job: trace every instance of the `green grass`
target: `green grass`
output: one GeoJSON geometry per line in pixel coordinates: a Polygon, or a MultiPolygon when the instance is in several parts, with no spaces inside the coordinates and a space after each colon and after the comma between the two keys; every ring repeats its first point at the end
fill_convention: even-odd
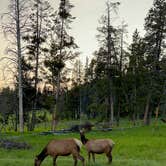
{"type": "MultiPolygon", "coordinates": [[[[154,130],[153,126],[149,127],[144,127],[134,128],[123,130],[114,130],[110,132],[91,132],[87,134],[87,138],[112,138],[116,144],[113,150],[113,161],[112,166],[162,166],[166,165],[166,125],[161,125],[156,129],[154,130]]],[[[32,149],[28,150],[8,150],[0,149],[0,166],[32,166],[35,155],[39,153],[49,140],[56,138],[60,139],[63,138],[74,137],[79,138],[79,135],[77,133],[73,134],[56,135],[52,135],[44,136],[37,133],[25,133],[22,135],[15,133],[9,133],[5,134],[0,134],[0,138],[7,138],[13,139],[19,141],[25,141],[32,145],[32,149]]],[[[85,165],[92,166],[108,166],[107,162],[107,158],[103,155],[96,155],[96,163],[91,162],[89,165],[88,163],[85,165]]],[[[68,166],[73,165],[73,160],[71,156],[66,157],[59,157],[57,161],[58,166],[68,166]]],[[[42,164],[44,166],[52,166],[52,157],[47,157],[42,164]]],[[[81,154],[87,159],[87,154],[84,148],[81,150],[81,154]]],[[[82,164],[79,162],[79,166],[82,164]]]]}

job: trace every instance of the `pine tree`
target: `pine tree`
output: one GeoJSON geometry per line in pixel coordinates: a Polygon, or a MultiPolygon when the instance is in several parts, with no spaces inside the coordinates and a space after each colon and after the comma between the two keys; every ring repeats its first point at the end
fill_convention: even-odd
{"type": "Polygon", "coordinates": [[[162,76],[161,75],[162,71],[161,62],[165,55],[164,54],[165,45],[166,31],[166,1],[164,0],[154,0],[153,6],[149,11],[147,16],[145,20],[145,28],[146,32],[145,39],[147,47],[147,66],[149,70],[149,76],[150,80],[149,85],[149,92],[148,92],[146,108],[144,118],[144,124],[148,124],[147,117],[149,113],[149,106],[153,99],[153,102],[156,108],[157,111],[160,105],[160,100],[163,89],[164,80],[162,76]]]}
{"type": "Polygon", "coordinates": [[[45,60],[45,65],[49,70],[51,73],[53,80],[52,79],[54,92],[56,89],[56,111],[53,112],[52,119],[53,117],[52,126],[52,130],[56,130],[55,129],[57,122],[57,116],[60,115],[60,93],[62,77],[61,75],[65,67],[67,62],[72,60],[79,54],[74,50],[78,48],[78,47],[75,43],[74,38],[69,34],[68,30],[70,30],[71,29],[70,24],[75,18],[71,15],[71,10],[74,6],[68,1],[70,0],[61,0],[60,2],[59,11],[55,13],[55,17],[52,21],[52,24],[50,25],[51,35],[50,33],[51,38],[50,43],[49,53],[45,60]]]}
{"type": "Polygon", "coordinates": [[[130,112],[132,120],[134,125],[136,124],[135,122],[136,118],[136,114],[139,114],[138,110],[142,110],[141,109],[139,106],[140,104],[142,105],[143,103],[139,103],[139,99],[143,97],[144,96],[140,96],[141,92],[141,89],[144,89],[145,92],[145,86],[142,85],[144,85],[146,80],[145,79],[144,77],[145,73],[146,70],[144,66],[145,62],[145,44],[143,40],[140,36],[138,30],[136,29],[133,35],[133,39],[132,43],[129,48],[130,53],[129,54],[129,66],[127,71],[128,83],[129,88],[128,89],[128,98],[127,100],[129,108],[128,108],[130,112]]]}
{"type": "Polygon", "coordinates": [[[118,6],[121,3],[117,2],[113,3],[114,2],[107,1],[106,6],[106,15],[102,17],[101,22],[102,26],[97,30],[101,33],[98,36],[99,42],[101,42],[102,46],[99,50],[98,55],[97,68],[99,67],[100,71],[108,78],[109,82],[109,95],[108,100],[109,106],[108,111],[109,109],[110,125],[113,125],[114,117],[114,105],[113,82],[113,78],[117,73],[118,67],[118,61],[117,54],[118,50],[117,43],[117,29],[113,27],[113,26],[111,23],[111,14],[116,13],[118,6]]]}
{"type": "Polygon", "coordinates": [[[27,34],[23,36],[23,38],[27,43],[26,48],[27,46],[27,53],[28,55],[27,60],[30,61],[30,62],[33,67],[33,77],[35,93],[34,95],[35,95],[34,99],[32,116],[31,123],[31,129],[29,130],[34,130],[35,124],[35,112],[37,108],[37,104],[38,100],[37,95],[38,97],[38,85],[40,78],[39,76],[41,67],[40,62],[41,64],[41,60],[44,56],[45,51],[47,51],[47,49],[45,49],[45,46],[43,46],[47,39],[48,33],[48,26],[50,22],[50,16],[52,13],[52,9],[50,5],[47,1],[36,0],[32,0],[31,3],[32,9],[31,7],[30,16],[29,26],[27,29],[27,34]]]}

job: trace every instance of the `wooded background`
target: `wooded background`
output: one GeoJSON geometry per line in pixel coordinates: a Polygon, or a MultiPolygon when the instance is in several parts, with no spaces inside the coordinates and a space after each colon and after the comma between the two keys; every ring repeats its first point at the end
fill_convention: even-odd
{"type": "Polygon", "coordinates": [[[149,10],[145,19],[144,27],[146,32],[144,36],[140,36],[139,31],[136,29],[132,37],[132,43],[128,46],[125,36],[127,33],[127,24],[123,21],[121,25],[113,26],[112,20],[116,17],[120,3],[116,2],[107,1],[105,13],[101,17],[97,29],[99,46],[98,50],[94,50],[94,54],[92,59],[86,59],[86,64],[83,64],[80,59],[79,47],[75,42],[74,37],[70,35],[71,24],[76,18],[70,14],[74,5],[67,0],[60,0],[59,4],[59,8],[56,12],[48,2],[49,1],[35,0],[28,1],[24,0],[10,0],[8,11],[1,16],[1,24],[8,44],[7,49],[7,55],[0,59],[5,60],[6,66],[10,71],[14,81],[14,87],[3,88],[0,93],[0,115],[1,131],[7,125],[12,123],[12,130],[17,131],[19,126],[19,131],[23,132],[25,127],[30,131],[34,130],[37,123],[48,121],[52,124],[52,130],[55,130],[58,121],[65,119],[86,119],[91,120],[95,119],[100,122],[108,122],[109,126],[119,125],[120,119],[128,117],[135,125],[137,120],[141,120],[144,125],[150,124],[152,118],[166,117],[166,18],[166,0],[154,0],[153,6],[149,10]],[[47,119],[47,114],[53,118],[47,119]]]}

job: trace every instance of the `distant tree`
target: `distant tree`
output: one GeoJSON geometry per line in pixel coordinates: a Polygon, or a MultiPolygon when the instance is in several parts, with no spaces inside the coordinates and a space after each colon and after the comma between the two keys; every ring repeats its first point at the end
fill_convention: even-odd
{"type": "Polygon", "coordinates": [[[84,83],[83,80],[84,82],[83,77],[83,73],[84,75],[83,70],[83,66],[81,61],[79,60],[81,59],[76,59],[75,63],[73,67],[72,76],[72,85],[77,86],[78,86],[79,90],[79,100],[78,98],[79,102],[78,108],[79,112],[80,118],[81,121],[81,117],[83,114],[82,105],[83,105],[82,101],[83,102],[82,100],[83,96],[83,88],[80,86],[84,83]]]}
{"type": "Polygon", "coordinates": [[[124,82],[123,84],[124,79],[123,78],[125,74],[125,66],[127,63],[127,51],[126,53],[125,48],[127,44],[125,38],[126,40],[127,32],[127,25],[123,20],[118,30],[119,42],[118,41],[119,45],[119,55],[118,59],[119,63],[118,75],[116,79],[116,94],[117,98],[116,96],[117,103],[116,101],[117,105],[116,118],[117,126],[119,126],[120,120],[120,115],[122,108],[122,107],[124,100],[124,93],[121,92],[124,92],[124,82]]]}
{"type": "MultiPolygon", "coordinates": [[[[33,69],[33,68],[30,62],[27,61],[26,57],[23,57],[22,60],[22,74],[23,90],[23,100],[24,116],[24,121],[26,125],[27,123],[27,130],[30,131],[31,129],[31,118],[30,114],[33,107],[33,102],[35,99],[35,95],[34,97],[35,91],[35,89],[33,85],[33,78],[31,76],[33,69]]],[[[17,89],[17,86],[16,87],[17,89]]]]}
{"type": "Polygon", "coordinates": [[[116,13],[118,6],[121,3],[117,2],[113,3],[114,2],[107,1],[106,6],[106,15],[102,17],[101,22],[101,26],[102,27],[98,28],[99,33],[98,38],[100,43],[101,42],[102,47],[99,50],[98,54],[97,65],[96,69],[98,69],[103,76],[106,75],[109,81],[109,93],[108,100],[109,106],[108,111],[109,109],[110,124],[113,125],[114,117],[114,105],[113,82],[113,78],[116,74],[118,69],[118,61],[117,54],[118,50],[117,43],[117,29],[113,27],[113,26],[111,23],[111,19],[113,14],[116,13]]]}
{"type": "Polygon", "coordinates": [[[147,97],[147,102],[145,111],[144,116],[144,124],[148,124],[148,119],[147,119],[149,112],[149,107],[153,99],[154,107],[158,110],[159,110],[161,97],[163,93],[164,81],[163,72],[161,64],[162,61],[165,57],[164,49],[165,49],[166,28],[166,1],[164,0],[154,0],[153,6],[149,11],[147,16],[145,19],[145,29],[146,31],[145,38],[147,49],[147,66],[149,70],[149,76],[150,80],[149,85],[149,91],[147,97]]]}
{"type": "Polygon", "coordinates": [[[89,58],[87,56],[86,59],[84,70],[84,80],[85,82],[89,82],[88,74],[89,66],[89,58]]]}
{"type": "Polygon", "coordinates": [[[79,60],[81,59],[76,59],[76,60],[73,66],[72,75],[72,84],[78,86],[82,84],[83,82],[83,73],[84,75],[83,70],[83,65],[81,61],[79,60]]]}
{"type": "Polygon", "coordinates": [[[95,72],[96,68],[96,65],[97,61],[95,56],[94,58],[92,58],[90,63],[88,64],[90,65],[86,65],[85,72],[85,82],[89,82],[90,83],[91,82],[97,77],[95,72]]]}
{"type": "Polygon", "coordinates": [[[41,68],[41,59],[45,58],[44,57],[43,52],[44,54],[47,50],[44,45],[46,42],[48,34],[48,24],[51,22],[49,21],[52,14],[52,9],[48,1],[34,0],[32,1],[30,1],[31,6],[30,15],[29,25],[27,28],[27,32],[23,37],[24,41],[26,41],[27,45],[26,43],[27,53],[28,55],[26,59],[30,63],[33,68],[32,72],[34,85],[35,92],[34,94],[35,96],[33,104],[31,124],[31,130],[34,130],[35,124],[35,120],[36,114],[35,116],[35,111],[37,108],[37,104],[38,100],[37,95],[38,97],[38,84],[40,80],[39,76],[41,68]]]}
{"type": "Polygon", "coordinates": [[[121,74],[124,68],[125,62],[126,59],[125,58],[125,52],[124,47],[126,44],[125,38],[128,32],[127,31],[127,26],[128,26],[123,20],[120,27],[119,28],[120,40],[119,44],[120,42],[120,52],[119,65],[119,69],[121,74]]]}
{"type": "Polygon", "coordinates": [[[128,93],[126,99],[127,99],[128,109],[130,113],[132,116],[133,124],[135,125],[136,118],[136,114],[140,114],[139,113],[142,108],[139,106],[144,104],[145,103],[140,103],[140,99],[143,98],[143,93],[145,96],[146,86],[143,85],[146,84],[146,79],[143,77],[146,75],[145,60],[145,44],[143,40],[140,36],[138,30],[136,29],[133,35],[133,39],[131,44],[129,47],[129,64],[126,75],[127,79],[127,84],[126,84],[128,88],[128,93]],[[145,89],[144,90],[144,91],[141,90],[145,89]]]}

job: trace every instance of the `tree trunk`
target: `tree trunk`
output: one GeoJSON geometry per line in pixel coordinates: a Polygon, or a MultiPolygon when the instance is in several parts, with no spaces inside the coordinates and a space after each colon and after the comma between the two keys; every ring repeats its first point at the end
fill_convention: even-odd
{"type": "Polygon", "coordinates": [[[32,112],[31,127],[31,131],[33,131],[35,127],[36,117],[37,104],[38,100],[38,88],[37,90],[38,86],[37,88],[38,84],[38,78],[39,62],[39,50],[40,44],[39,39],[40,41],[40,36],[41,22],[39,25],[39,1],[37,1],[37,3],[36,10],[37,8],[36,17],[36,29],[37,27],[36,32],[36,53],[35,57],[36,55],[35,60],[36,60],[35,69],[35,87],[34,85],[35,91],[35,95],[34,104],[32,112]]]}
{"type": "Polygon", "coordinates": [[[19,0],[17,0],[16,3],[16,17],[17,15],[16,21],[17,37],[17,46],[18,62],[18,69],[19,85],[19,90],[18,94],[19,98],[19,124],[20,132],[23,133],[24,131],[23,113],[23,96],[22,81],[22,62],[21,47],[21,39],[20,24],[20,11],[19,0]]]}
{"type": "Polygon", "coordinates": [[[56,110],[53,111],[52,118],[52,130],[55,131],[55,129],[58,123],[58,116],[57,118],[58,115],[57,114],[59,110],[59,103],[60,105],[59,100],[60,86],[60,70],[58,70],[57,86],[56,99],[56,110]]]}
{"type": "Polygon", "coordinates": [[[55,131],[56,127],[58,123],[58,121],[57,116],[55,110],[52,114],[52,125],[51,130],[54,131],[55,131]]]}
{"type": "Polygon", "coordinates": [[[136,115],[137,125],[139,126],[140,125],[139,122],[139,118],[140,116],[138,111],[136,115]]]}
{"type": "Polygon", "coordinates": [[[155,115],[156,113],[155,118],[155,126],[157,126],[158,121],[159,109],[159,104],[156,108],[155,115]]]}
{"type": "Polygon", "coordinates": [[[83,115],[82,108],[82,100],[81,93],[81,89],[80,87],[79,94],[79,111],[80,119],[80,123],[81,125],[83,118],[82,120],[83,115]]]}
{"type": "Polygon", "coordinates": [[[120,113],[121,105],[119,101],[118,108],[116,121],[117,123],[117,127],[119,127],[120,119],[120,113]]]}
{"type": "Polygon", "coordinates": [[[15,118],[14,131],[17,132],[18,128],[17,130],[18,118],[18,112],[16,108],[15,111],[15,118]]]}
{"type": "Polygon", "coordinates": [[[146,104],[144,115],[144,117],[143,121],[144,125],[148,125],[148,116],[149,112],[150,100],[151,96],[152,95],[148,94],[146,104]]]}
{"type": "Polygon", "coordinates": [[[31,131],[31,125],[30,116],[30,112],[27,112],[27,130],[30,131],[31,131]]]}
{"type": "Polygon", "coordinates": [[[112,93],[111,92],[110,99],[110,125],[113,126],[114,118],[114,105],[112,93]]]}
{"type": "Polygon", "coordinates": [[[136,117],[135,110],[132,115],[132,118],[133,126],[136,126],[136,117]]]}

